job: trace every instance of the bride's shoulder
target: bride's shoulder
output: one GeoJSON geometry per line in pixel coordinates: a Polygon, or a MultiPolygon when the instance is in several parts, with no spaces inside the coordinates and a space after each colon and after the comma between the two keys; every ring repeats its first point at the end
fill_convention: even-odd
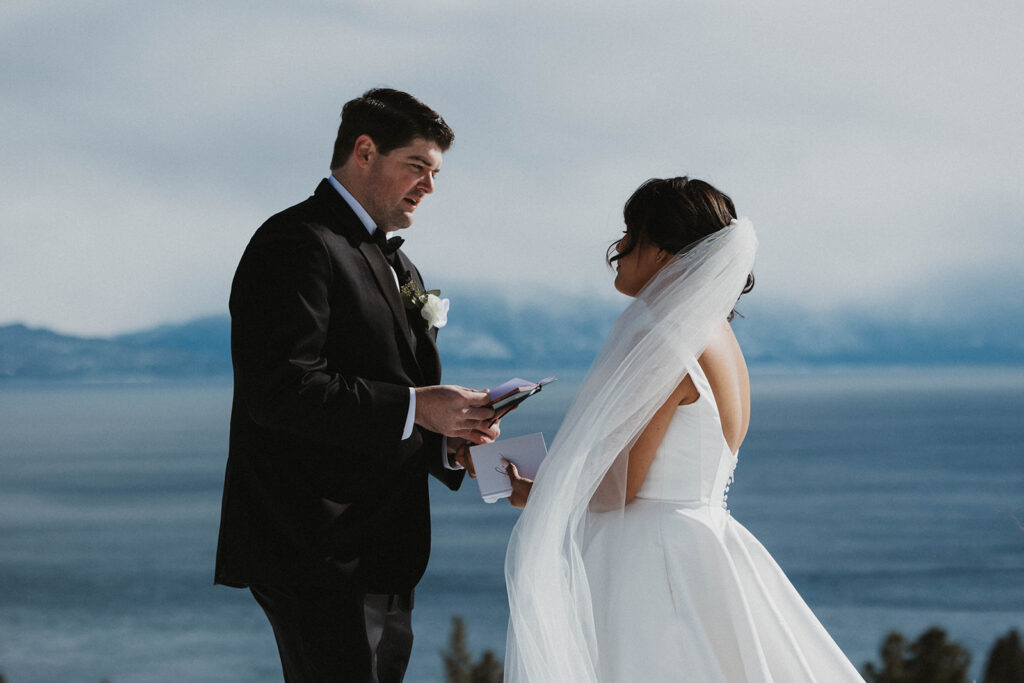
{"type": "Polygon", "coordinates": [[[706,362],[733,362],[742,358],[742,350],[729,322],[724,321],[713,330],[709,338],[708,343],[699,360],[702,365],[706,362]]]}
{"type": "Polygon", "coordinates": [[[736,382],[744,386],[747,382],[747,367],[742,351],[729,322],[724,322],[714,330],[705,349],[698,360],[701,367],[713,387],[720,381],[736,382]]]}

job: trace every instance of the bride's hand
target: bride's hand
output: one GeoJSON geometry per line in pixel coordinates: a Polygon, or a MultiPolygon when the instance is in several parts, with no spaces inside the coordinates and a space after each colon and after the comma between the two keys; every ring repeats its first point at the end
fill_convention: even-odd
{"type": "Polygon", "coordinates": [[[524,508],[527,502],[532,487],[533,481],[520,476],[514,463],[501,459],[506,466],[505,470],[510,480],[512,488],[512,492],[508,499],[512,506],[518,508],[524,508]]]}
{"type": "Polygon", "coordinates": [[[476,479],[475,468],[471,457],[470,449],[475,443],[458,437],[449,437],[447,442],[449,450],[454,449],[450,454],[455,463],[462,467],[467,473],[470,478],[476,479]]]}

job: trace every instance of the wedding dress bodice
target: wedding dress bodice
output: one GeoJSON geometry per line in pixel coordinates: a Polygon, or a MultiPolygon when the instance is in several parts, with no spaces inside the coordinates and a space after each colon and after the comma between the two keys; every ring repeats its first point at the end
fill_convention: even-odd
{"type": "Polygon", "coordinates": [[[657,451],[637,496],[642,499],[672,502],[694,507],[705,505],[725,507],[725,500],[737,460],[725,440],[717,406],[709,384],[699,364],[694,360],[689,369],[690,376],[700,395],[696,402],[679,406],[657,451]]]}

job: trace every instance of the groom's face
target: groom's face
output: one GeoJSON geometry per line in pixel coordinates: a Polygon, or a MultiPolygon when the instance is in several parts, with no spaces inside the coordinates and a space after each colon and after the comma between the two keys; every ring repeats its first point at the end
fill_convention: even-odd
{"type": "Polygon", "coordinates": [[[434,191],[434,180],[441,167],[442,151],[436,143],[418,138],[406,146],[394,149],[386,154],[374,153],[369,160],[366,178],[367,199],[365,208],[378,226],[389,232],[408,227],[412,224],[415,210],[424,197],[434,191]]]}

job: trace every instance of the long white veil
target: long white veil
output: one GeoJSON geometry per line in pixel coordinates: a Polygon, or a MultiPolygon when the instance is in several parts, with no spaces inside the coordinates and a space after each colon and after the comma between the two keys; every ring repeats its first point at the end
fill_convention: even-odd
{"type": "Polygon", "coordinates": [[[702,353],[714,328],[726,318],[736,302],[752,268],[757,243],[752,224],[744,217],[706,238],[673,259],[657,273],[615,323],[603,349],[589,371],[539,471],[528,502],[511,535],[505,566],[510,613],[504,678],[508,683],[573,682],[596,681],[600,654],[596,646],[593,602],[603,596],[592,596],[583,560],[588,524],[596,515],[621,517],[624,506],[627,456],[631,447],[659,408],[686,375],[688,362],[702,353]]]}

